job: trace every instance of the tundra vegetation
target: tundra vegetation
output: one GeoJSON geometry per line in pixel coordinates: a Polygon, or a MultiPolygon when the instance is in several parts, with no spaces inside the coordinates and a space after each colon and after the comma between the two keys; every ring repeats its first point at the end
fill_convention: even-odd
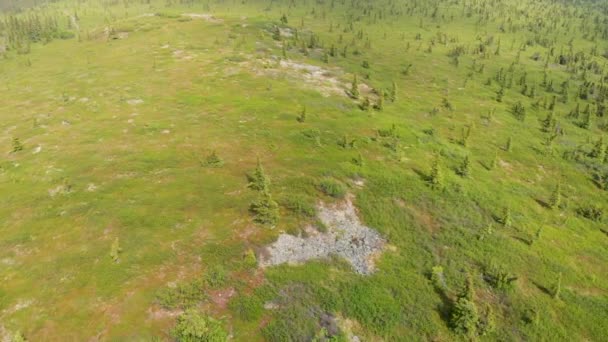
{"type": "Polygon", "coordinates": [[[0,323],[2,341],[157,341],[347,341],[484,340],[602,341],[608,330],[608,157],[605,137],[608,131],[608,2],[591,0],[373,0],[76,0],[34,1],[0,0],[0,323]],[[268,247],[283,234],[305,237],[332,231],[318,218],[319,203],[338,204],[351,200],[363,225],[377,231],[387,243],[371,274],[359,274],[339,256],[292,264],[260,267],[268,247]]]}

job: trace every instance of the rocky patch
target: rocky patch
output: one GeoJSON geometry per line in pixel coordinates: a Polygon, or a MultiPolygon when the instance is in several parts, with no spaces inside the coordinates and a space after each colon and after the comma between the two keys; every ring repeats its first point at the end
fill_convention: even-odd
{"type": "Polygon", "coordinates": [[[265,267],[286,263],[291,264],[299,264],[314,259],[326,258],[334,255],[342,258],[349,262],[355,272],[366,275],[374,272],[375,268],[374,261],[386,245],[386,241],[373,229],[362,224],[359,219],[352,201],[352,196],[348,196],[344,202],[331,205],[320,204],[318,208],[319,218],[326,227],[326,232],[321,233],[309,228],[309,237],[298,237],[287,234],[281,234],[276,242],[267,247],[260,255],[260,266],[265,267]]]}

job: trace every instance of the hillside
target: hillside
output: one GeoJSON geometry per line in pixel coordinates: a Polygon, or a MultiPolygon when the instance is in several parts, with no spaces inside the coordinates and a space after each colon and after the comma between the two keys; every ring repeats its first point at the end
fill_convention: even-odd
{"type": "Polygon", "coordinates": [[[320,0],[316,1],[80,0],[17,2],[0,1],[0,341],[335,341],[494,340],[603,341],[608,330],[608,140],[608,5],[603,1],[447,0],[320,0]]]}

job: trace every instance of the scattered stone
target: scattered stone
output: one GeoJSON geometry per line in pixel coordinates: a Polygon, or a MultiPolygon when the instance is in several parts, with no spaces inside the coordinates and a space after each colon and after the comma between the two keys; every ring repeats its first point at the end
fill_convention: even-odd
{"type": "Polygon", "coordinates": [[[5,265],[11,266],[16,264],[15,260],[11,258],[3,258],[0,262],[1,263],[5,265]]]}
{"type": "Polygon", "coordinates": [[[54,197],[59,194],[66,194],[70,192],[71,191],[71,187],[68,185],[63,184],[48,190],[49,195],[52,197],[54,197]]]}
{"type": "Polygon", "coordinates": [[[186,13],[185,13],[181,16],[188,17],[194,19],[200,19],[205,20],[209,22],[216,23],[221,23],[224,21],[221,19],[219,19],[209,14],[186,13]]]}
{"type": "MultiPolygon", "coordinates": [[[[341,78],[345,78],[342,70],[338,68],[333,68],[329,69],[319,66],[303,63],[299,63],[293,60],[263,59],[255,62],[247,61],[239,63],[239,66],[253,71],[258,76],[268,76],[276,78],[283,77],[287,77],[309,88],[317,91],[325,97],[333,96],[341,96],[348,97],[348,89],[350,89],[350,83],[341,81],[341,78]]],[[[362,94],[372,97],[372,89],[364,83],[359,84],[362,94]]]]}
{"type": "Polygon", "coordinates": [[[348,195],[344,202],[332,205],[319,204],[318,208],[319,218],[328,230],[323,233],[311,230],[306,238],[293,236],[285,233],[280,235],[277,241],[265,248],[259,256],[260,266],[265,267],[286,263],[291,264],[297,264],[314,259],[326,258],[333,255],[343,258],[350,263],[355,272],[366,275],[374,272],[375,268],[374,261],[383,249],[386,243],[379,233],[361,223],[356,213],[356,209],[352,202],[352,195],[348,195]]]}
{"type": "Polygon", "coordinates": [[[32,154],[37,154],[41,152],[42,148],[41,146],[36,146],[33,150],[32,154]]]}
{"type": "Polygon", "coordinates": [[[180,60],[189,60],[193,59],[193,57],[192,55],[187,53],[183,50],[174,50],[172,53],[173,57],[180,60]]]}
{"type": "Polygon", "coordinates": [[[277,303],[273,302],[266,302],[263,307],[267,310],[275,310],[279,308],[279,305],[277,303]]]}
{"type": "Polygon", "coordinates": [[[293,36],[293,32],[291,28],[279,28],[280,35],[283,37],[287,37],[288,38],[293,36]]]}
{"type": "Polygon", "coordinates": [[[131,99],[126,102],[130,105],[136,105],[144,103],[144,101],[140,99],[131,99]]]}

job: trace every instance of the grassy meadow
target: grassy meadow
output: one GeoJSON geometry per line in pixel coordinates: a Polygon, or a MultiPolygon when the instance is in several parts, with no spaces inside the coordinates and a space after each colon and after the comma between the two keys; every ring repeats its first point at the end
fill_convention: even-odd
{"type": "Polygon", "coordinates": [[[591,1],[343,1],[138,1],[62,0],[0,13],[0,339],[8,341],[179,341],[174,326],[186,308],[216,320],[229,339],[237,341],[347,341],[355,335],[363,341],[472,340],[603,341],[608,330],[608,181],[606,151],[608,76],[608,6],[591,1]],[[330,180],[352,192],[362,222],[380,232],[389,243],[371,276],[358,275],[340,258],[261,269],[254,260],[280,233],[303,234],[303,226],[314,222],[315,203],[339,201],[320,190],[320,183],[330,180]],[[248,177],[259,161],[270,181],[269,190],[280,209],[277,224],[258,224],[249,207],[260,195],[248,187],[248,177]],[[50,39],[35,39],[31,29],[12,27],[9,21],[36,17],[57,19],[50,39]],[[464,300],[471,320],[462,328],[454,319],[464,300]],[[358,97],[351,93],[355,74],[361,91],[358,97]]]}

